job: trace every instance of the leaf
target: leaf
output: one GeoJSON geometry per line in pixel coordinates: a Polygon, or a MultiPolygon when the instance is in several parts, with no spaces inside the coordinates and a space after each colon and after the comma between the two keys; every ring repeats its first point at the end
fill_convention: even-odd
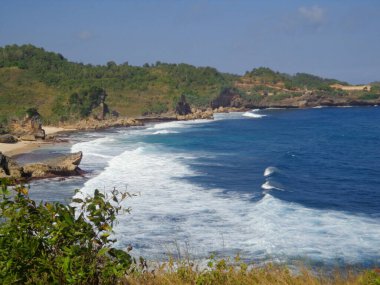
{"type": "Polygon", "coordinates": [[[81,203],[85,202],[81,199],[79,198],[76,198],[72,199],[72,202],[81,204],[81,203]]]}
{"type": "Polygon", "coordinates": [[[102,256],[106,255],[107,252],[108,254],[109,248],[105,247],[101,249],[98,251],[98,256],[102,256]]]}

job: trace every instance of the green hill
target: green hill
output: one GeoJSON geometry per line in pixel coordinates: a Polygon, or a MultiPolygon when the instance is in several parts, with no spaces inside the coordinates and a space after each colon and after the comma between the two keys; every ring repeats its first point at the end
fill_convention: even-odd
{"type": "Polygon", "coordinates": [[[43,117],[53,122],[59,120],[69,109],[69,99],[72,94],[95,86],[105,89],[108,95],[107,102],[109,108],[123,115],[137,115],[153,113],[160,113],[172,110],[182,93],[187,94],[187,99],[193,106],[205,106],[217,95],[223,87],[230,86],[237,76],[221,73],[210,67],[196,67],[185,64],[167,64],[158,62],[151,66],[146,65],[142,67],[131,66],[126,63],[118,65],[113,62],[109,62],[105,65],[94,65],[70,62],[60,54],[49,52],[31,45],[17,46],[13,45],[0,48],[0,112],[3,119],[23,115],[26,109],[32,107],[37,107],[43,117]]]}
{"type": "MultiPolygon", "coordinates": [[[[240,107],[255,105],[264,106],[274,104],[289,104],[289,98],[299,97],[304,94],[305,90],[312,90],[320,92],[324,97],[349,96],[347,92],[333,90],[330,85],[336,83],[347,85],[346,83],[302,73],[290,75],[273,71],[268,68],[256,68],[242,76],[222,73],[211,67],[197,67],[186,64],[169,64],[158,62],[152,65],[136,66],[131,66],[127,63],[117,64],[111,61],[104,65],[95,65],[70,62],[59,53],[49,52],[32,45],[11,45],[0,48],[0,123],[22,117],[28,108],[36,108],[41,114],[45,122],[50,123],[67,120],[77,120],[91,113],[91,109],[96,107],[97,98],[89,99],[93,95],[89,90],[103,89],[107,94],[107,103],[109,111],[123,115],[133,116],[151,114],[158,114],[173,110],[181,95],[186,93],[186,99],[192,106],[205,108],[210,106],[210,102],[217,100],[221,95],[237,99],[235,95],[241,97],[240,107]],[[268,94],[274,96],[264,96],[268,94]]],[[[377,94],[364,94],[368,100],[378,99],[377,94]]],[[[353,97],[364,96],[360,92],[353,97]]]]}

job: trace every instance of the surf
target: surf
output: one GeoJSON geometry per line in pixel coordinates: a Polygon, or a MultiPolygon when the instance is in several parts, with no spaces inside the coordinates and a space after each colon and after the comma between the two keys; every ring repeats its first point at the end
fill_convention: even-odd
{"type": "MultiPolygon", "coordinates": [[[[213,251],[233,256],[239,252],[247,258],[262,260],[273,258],[284,261],[298,258],[301,256],[333,263],[338,255],[346,263],[359,263],[364,260],[380,261],[380,255],[372,249],[380,247],[380,222],[377,220],[335,211],[310,209],[295,203],[284,202],[267,193],[257,202],[252,202],[252,196],[225,193],[222,189],[201,187],[188,181],[186,177],[196,175],[184,158],[190,153],[172,153],[168,150],[153,147],[137,146],[133,149],[127,150],[110,160],[102,173],[86,182],[81,191],[82,195],[91,195],[94,188],[111,190],[115,187],[138,195],[127,201],[125,206],[133,208],[131,215],[120,216],[118,225],[115,229],[115,237],[119,240],[118,246],[122,248],[132,244],[135,253],[150,258],[161,258],[177,246],[190,248],[190,254],[195,257],[204,258],[213,251]],[[355,242],[359,236],[361,243],[355,242]]],[[[268,180],[264,185],[274,189],[268,180]]]]}

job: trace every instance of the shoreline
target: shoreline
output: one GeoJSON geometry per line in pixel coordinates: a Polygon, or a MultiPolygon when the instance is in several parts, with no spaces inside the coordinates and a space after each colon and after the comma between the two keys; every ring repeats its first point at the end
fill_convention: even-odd
{"type": "MultiPolygon", "coordinates": [[[[74,125],[68,125],[67,127],[45,126],[43,128],[47,136],[50,135],[50,136],[64,133],[69,133],[83,131],[87,132],[91,131],[95,131],[118,127],[124,127],[126,128],[134,126],[143,126],[147,123],[156,123],[174,121],[186,121],[198,119],[210,119],[210,117],[206,117],[190,116],[191,117],[183,116],[166,116],[163,114],[162,116],[152,117],[148,116],[144,117],[131,118],[136,124],[132,123],[128,120],[128,124],[120,124],[119,120],[104,120],[102,126],[91,126],[91,123],[85,128],[74,125]]],[[[29,153],[39,148],[56,144],[62,142],[51,140],[47,140],[45,141],[21,141],[12,144],[0,143],[0,152],[10,157],[14,157],[20,155],[29,153]]],[[[244,112],[249,111],[255,108],[262,110],[274,108],[289,109],[289,110],[300,109],[311,109],[329,107],[337,108],[342,107],[377,107],[377,105],[370,104],[372,105],[339,105],[335,106],[321,105],[303,108],[290,106],[284,107],[266,107],[256,106],[252,108],[245,108],[223,107],[213,110],[211,118],[212,120],[214,114],[236,112],[244,112]]]]}
{"type": "MultiPolygon", "coordinates": [[[[43,146],[53,145],[60,142],[46,140],[48,141],[21,141],[14,143],[0,143],[0,151],[5,155],[10,157],[14,157],[18,155],[29,153],[43,146]]],[[[62,133],[74,132],[78,130],[71,128],[66,128],[50,126],[44,126],[44,128],[46,135],[54,135],[62,133]]]]}

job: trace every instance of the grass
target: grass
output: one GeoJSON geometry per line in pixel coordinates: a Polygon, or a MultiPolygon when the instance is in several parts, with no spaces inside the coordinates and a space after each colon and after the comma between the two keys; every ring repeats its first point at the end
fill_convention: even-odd
{"type": "Polygon", "coordinates": [[[227,285],[250,285],[258,284],[262,285],[283,284],[302,285],[306,284],[315,285],[380,285],[380,274],[374,270],[363,271],[361,272],[337,270],[333,272],[316,272],[309,269],[303,268],[296,273],[291,272],[287,267],[274,265],[270,264],[262,267],[249,267],[244,263],[228,265],[225,260],[221,260],[202,270],[189,263],[185,262],[178,266],[176,266],[171,262],[162,265],[154,270],[138,271],[121,280],[121,284],[135,285],[140,284],[152,284],[162,285],[166,284],[185,285],[189,284],[206,285],[216,285],[220,284],[227,285]]]}

